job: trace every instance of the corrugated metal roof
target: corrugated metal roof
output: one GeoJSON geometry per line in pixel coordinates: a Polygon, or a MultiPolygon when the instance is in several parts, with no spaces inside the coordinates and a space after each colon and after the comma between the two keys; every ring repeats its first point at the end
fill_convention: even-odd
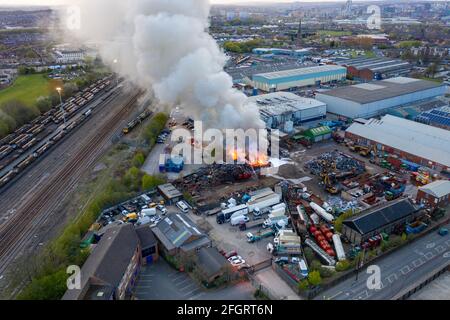
{"type": "Polygon", "coordinates": [[[313,74],[322,72],[335,71],[345,71],[346,73],[346,68],[341,66],[333,65],[326,65],[324,66],[318,66],[302,68],[275,72],[259,74],[253,75],[256,77],[260,77],[268,79],[275,79],[291,77],[296,76],[300,76],[313,74]]]}
{"type": "Polygon", "coordinates": [[[376,81],[369,83],[378,87],[376,90],[374,86],[366,86],[357,85],[342,87],[319,93],[322,95],[335,97],[362,104],[366,104],[413,93],[435,88],[442,87],[442,91],[444,95],[446,85],[435,83],[435,82],[403,77],[394,78],[380,81],[376,81]]]}
{"type": "Polygon", "coordinates": [[[365,124],[353,123],[346,131],[350,133],[391,147],[428,160],[450,167],[450,131],[443,129],[389,115],[385,115],[381,120],[372,119],[365,124]]]}
{"type": "Polygon", "coordinates": [[[314,136],[319,136],[329,134],[333,133],[332,132],[332,130],[327,126],[321,126],[323,127],[319,127],[308,130],[306,133],[308,136],[308,133],[310,133],[314,136]]]}
{"type": "Polygon", "coordinates": [[[326,107],[326,104],[320,101],[313,99],[301,97],[289,92],[277,92],[257,96],[249,97],[248,99],[248,103],[255,103],[258,107],[261,113],[263,113],[268,116],[275,116],[285,114],[293,113],[304,110],[321,107],[326,107]]]}
{"type": "Polygon", "coordinates": [[[427,193],[432,195],[436,198],[440,198],[450,194],[450,181],[446,180],[440,180],[431,183],[427,185],[420,187],[419,189],[427,193]]]}
{"type": "Polygon", "coordinates": [[[342,223],[363,235],[382,228],[396,221],[413,214],[417,210],[408,199],[402,199],[393,203],[389,203],[385,206],[374,209],[362,214],[348,219],[342,223]]]}

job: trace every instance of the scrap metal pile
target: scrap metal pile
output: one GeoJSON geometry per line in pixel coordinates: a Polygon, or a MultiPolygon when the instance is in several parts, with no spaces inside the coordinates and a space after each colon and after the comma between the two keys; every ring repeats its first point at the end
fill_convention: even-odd
{"type": "Polygon", "coordinates": [[[365,164],[352,157],[337,151],[332,151],[334,152],[325,153],[314,159],[306,163],[306,167],[310,170],[311,173],[315,175],[320,176],[325,172],[330,173],[337,179],[342,179],[351,175],[354,176],[359,175],[365,172],[365,164]]]}
{"type": "Polygon", "coordinates": [[[214,164],[199,169],[197,172],[185,177],[179,183],[185,186],[189,189],[204,189],[226,183],[247,180],[256,174],[256,171],[248,164],[214,164]]]}

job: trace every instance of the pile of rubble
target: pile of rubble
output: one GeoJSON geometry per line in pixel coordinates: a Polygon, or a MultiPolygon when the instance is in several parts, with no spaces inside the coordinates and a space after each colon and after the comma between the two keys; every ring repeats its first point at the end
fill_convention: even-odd
{"type": "Polygon", "coordinates": [[[334,171],[337,175],[338,172],[343,173],[350,172],[356,175],[361,174],[365,172],[365,164],[352,157],[337,151],[332,152],[325,153],[314,159],[306,163],[306,168],[308,168],[312,174],[319,176],[324,172],[334,171]]]}
{"type": "Polygon", "coordinates": [[[182,189],[195,189],[193,190],[205,189],[227,183],[247,180],[258,174],[249,164],[214,164],[200,168],[197,172],[185,177],[181,180],[176,182],[176,184],[181,186],[182,189]]]}
{"type": "Polygon", "coordinates": [[[354,210],[360,210],[361,208],[357,201],[346,201],[344,200],[340,197],[329,197],[327,202],[333,209],[335,213],[339,215],[341,213],[343,213],[353,209],[354,210]]]}

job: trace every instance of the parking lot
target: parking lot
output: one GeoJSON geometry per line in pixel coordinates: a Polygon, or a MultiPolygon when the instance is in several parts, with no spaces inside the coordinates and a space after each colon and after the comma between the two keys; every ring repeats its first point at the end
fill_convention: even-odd
{"type": "Polygon", "coordinates": [[[155,263],[142,269],[135,289],[135,297],[139,300],[249,300],[253,299],[254,288],[247,282],[242,282],[236,285],[214,290],[207,291],[203,288],[185,273],[177,271],[171,267],[161,258],[155,263]]]}
{"type": "Polygon", "coordinates": [[[193,214],[189,214],[190,218],[195,221],[200,225],[204,225],[205,221],[211,228],[209,231],[209,236],[218,247],[218,248],[227,252],[234,250],[241,256],[243,257],[247,264],[252,265],[260,263],[271,258],[271,254],[266,249],[267,245],[271,240],[272,238],[263,239],[255,243],[248,243],[245,235],[249,232],[256,232],[260,229],[256,228],[245,231],[240,231],[238,227],[233,227],[228,223],[219,225],[216,221],[216,216],[204,217],[206,216],[197,216],[193,214]]]}

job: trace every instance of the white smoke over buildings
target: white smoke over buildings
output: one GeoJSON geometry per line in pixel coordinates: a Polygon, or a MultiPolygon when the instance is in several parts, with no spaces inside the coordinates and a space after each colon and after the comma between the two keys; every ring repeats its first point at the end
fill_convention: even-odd
{"type": "Polygon", "coordinates": [[[81,29],[76,32],[76,37],[83,41],[100,43],[100,53],[104,61],[111,64],[115,70],[146,90],[152,88],[156,97],[162,105],[172,107],[179,106],[183,108],[186,114],[197,120],[203,120],[205,127],[220,128],[262,128],[265,124],[260,120],[257,106],[246,104],[246,96],[232,87],[232,78],[222,70],[227,58],[212,37],[208,34],[210,5],[208,0],[79,0],[70,1],[70,5],[78,5],[81,9],[81,29]],[[117,59],[117,64],[111,63],[117,59]]]}

